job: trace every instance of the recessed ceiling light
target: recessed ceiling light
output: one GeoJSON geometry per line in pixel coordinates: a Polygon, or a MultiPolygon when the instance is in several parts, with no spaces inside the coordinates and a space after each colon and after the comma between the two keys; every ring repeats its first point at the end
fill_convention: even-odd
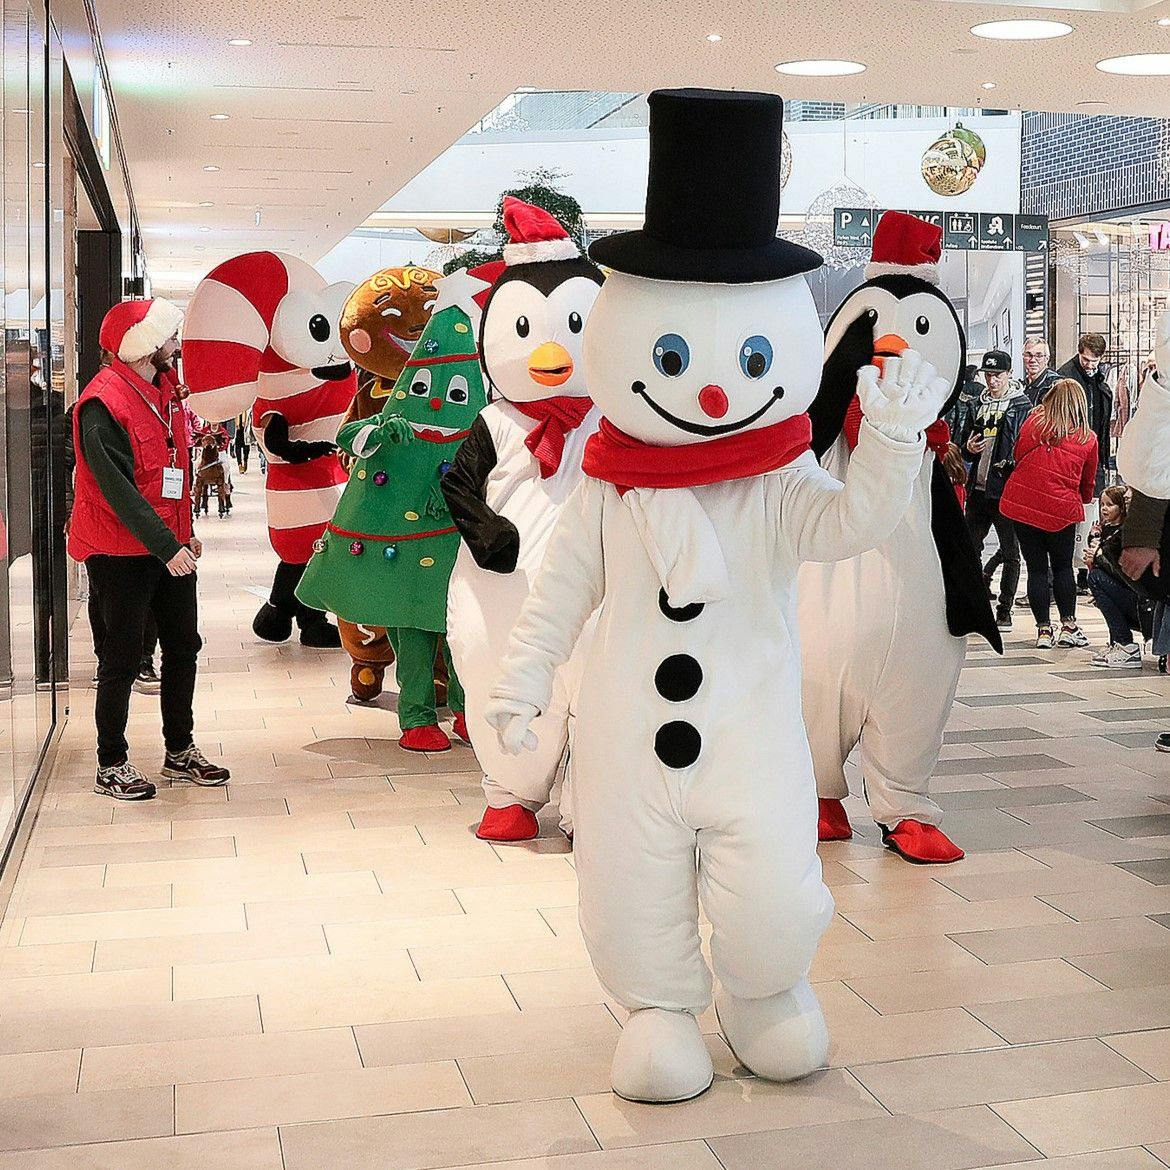
{"type": "Polygon", "coordinates": [[[1076,106],[1084,108],[1097,107],[1105,106],[1109,103],[1103,100],[1091,100],[1087,99],[1076,102],[1076,106]]]}
{"type": "Polygon", "coordinates": [[[723,38],[720,34],[712,33],[706,36],[707,42],[716,43],[721,42],[723,38]]]}
{"type": "Polygon", "coordinates": [[[209,201],[202,201],[198,203],[198,206],[203,208],[210,207],[214,206],[213,202],[209,201]]]}
{"type": "Polygon", "coordinates": [[[977,37],[1000,40],[1038,40],[1059,38],[1073,32],[1072,26],[1060,21],[1033,19],[1021,19],[986,22],[972,27],[970,31],[977,37]]]}
{"type": "Polygon", "coordinates": [[[235,38],[228,41],[229,45],[239,47],[244,47],[251,46],[253,42],[249,39],[245,38],[235,38]]]}
{"type": "Polygon", "coordinates": [[[223,113],[216,113],[211,115],[210,116],[211,120],[222,121],[229,119],[230,115],[223,113]]]}
{"type": "Polygon", "coordinates": [[[203,233],[210,232],[210,227],[206,226],[201,226],[198,230],[203,233]]]}
{"type": "Polygon", "coordinates": [[[842,76],[861,73],[867,69],[865,65],[859,62],[844,60],[801,60],[780,63],[775,66],[776,71],[787,75],[815,77],[842,76]]]}
{"type": "Polygon", "coordinates": [[[526,94],[536,92],[536,86],[518,86],[514,92],[526,94]]]}
{"type": "Polygon", "coordinates": [[[1155,23],[1162,27],[1166,27],[1170,26],[1170,17],[1164,17],[1158,18],[1155,23]]]}
{"type": "Polygon", "coordinates": [[[215,165],[206,165],[202,168],[204,172],[217,172],[221,169],[215,165]]]}
{"type": "Polygon", "coordinates": [[[1098,61],[1096,67],[1100,71],[1111,74],[1137,76],[1170,76],[1170,53],[1155,53],[1153,54],[1139,54],[1116,57],[1098,61]]]}
{"type": "Polygon", "coordinates": [[[982,83],[981,88],[985,90],[992,90],[996,88],[996,83],[990,81],[982,83]]]}

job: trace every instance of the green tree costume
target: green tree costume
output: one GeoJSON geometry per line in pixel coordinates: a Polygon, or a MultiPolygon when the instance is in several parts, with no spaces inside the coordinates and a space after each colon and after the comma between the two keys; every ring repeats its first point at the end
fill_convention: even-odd
{"type": "MultiPolygon", "coordinates": [[[[447,590],[460,539],[438,485],[471,425],[486,402],[474,330],[468,311],[468,287],[458,274],[440,291],[433,314],[380,415],[344,425],[337,442],[357,459],[331,524],[327,527],[296,591],[301,601],[355,623],[386,627],[396,648],[400,727],[404,730],[436,724],[433,663],[446,623],[447,590]]],[[[449,675],[449,705],[456,713],[463,711],[463,694],[444,644],[449,675]]]]}

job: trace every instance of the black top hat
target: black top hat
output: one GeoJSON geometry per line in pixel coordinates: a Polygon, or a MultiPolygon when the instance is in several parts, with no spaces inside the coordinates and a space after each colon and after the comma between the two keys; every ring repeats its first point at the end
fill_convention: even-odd
{"type": "Polygon", "coordinates": [[[591,259],[618,271],[655,279],[730,284],[772,281],[819,268],[823,259],[813,251],[776,237],[779,214],[783,104],[779,95],[697,89],[657,90],[649,94],[649,171],[644,228],[601,238],[590,247],[591,259]]]}

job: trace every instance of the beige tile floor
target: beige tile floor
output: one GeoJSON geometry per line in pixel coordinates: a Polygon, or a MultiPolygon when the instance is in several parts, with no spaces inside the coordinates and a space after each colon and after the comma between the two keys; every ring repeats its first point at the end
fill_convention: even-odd
{"type": "MultiPolygon", "coordinates": [[[[1085,650],[1040,654],[1029,647],[1023,615],[1005,661],[973,647],[936,781],[952,832],[971,855],[948,869],[911,868],[882,851],[859,801],[851,801],[859,837],[821,850],[839,909],[813,971],[834,1035],[829,1069],[796,1086],[765,1085],[738,1068],[710,1017],[703,1020],[718,1075],[710,1094],[685,1105],[651,1108],[624,1103],[608,1093],[608,1064],[623,1015],[593,978],[576,924],[573,857],[550,825],[531,847],[491,848],[471,836],[481,808],[474,758],[465,748],[428,759],[400,752],[392,712],[346,706],[347,665],[341,654],[256,644],[248,626],[273,564],[265,546],[257,475],[242,479],[234,516],[202,524],[207,551],[201,576],[206,646],[198,699],[199,742],[235,770],[227,790],[168,787],[149,805],[116,805],[91,793],[89,657],[84,627],[77,629],[71,716],[0,937],[0,1169],[349,1170],[504,1165],[516,1170],[702,1170],[822,1166],[843,1170],[955,1170],[1037,1163],[1078,1170],[1141,1170],[1170,1165],[1170,758],[1151,751],[1153,734],[1170,723],[1170,684],[1152,669],[1118,676],[1090,670],[1085,650]]],[[[158,765],[156,702],[135,696],[131,722],[138,763],[158,765]]],[[[1085,621],[1097,641],[1103,626],[1091,608],[1085,621]]]]}

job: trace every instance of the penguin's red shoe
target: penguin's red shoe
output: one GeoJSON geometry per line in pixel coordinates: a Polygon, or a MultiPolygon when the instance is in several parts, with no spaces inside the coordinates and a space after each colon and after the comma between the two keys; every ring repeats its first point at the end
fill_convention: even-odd
{"type": "Polygon", "coordinates": [[[506,842],[522,841],[534,839],[540,833],[536,815],[524,806],[517,804],[501,808],[487,808],[476,832],[477,837],[484,840],[506,842]]]}
{"type": "Polygon", "coordinates": [[[453,728],[456,737],[470,746],[471,742],[467,726],[465,713],[459,712],[454,715],[453,728]]]}
{"type": "Polygon", "coordinates": [[[912,819],[905,819],[891,830],[881,825],[883,843],[906,860],[916,864],[948,864],[962,859],[965,855],[963,850],[956,845],[938,828],[912,819]]]}
{"type": "Polygon", "coordinates": [[[405,750],[417,752],[440,752],[450,750],[451,742],[448,736],[436,725],[430,725],[407,729],[399,739],[399,745],[405,750]]]}
{"type": "Polygon", "coordinates": [[[852,838],[853,832],[842,802],[835,799],[818,798],[818,840],[823,841],[848,840],[852,838]]]}

